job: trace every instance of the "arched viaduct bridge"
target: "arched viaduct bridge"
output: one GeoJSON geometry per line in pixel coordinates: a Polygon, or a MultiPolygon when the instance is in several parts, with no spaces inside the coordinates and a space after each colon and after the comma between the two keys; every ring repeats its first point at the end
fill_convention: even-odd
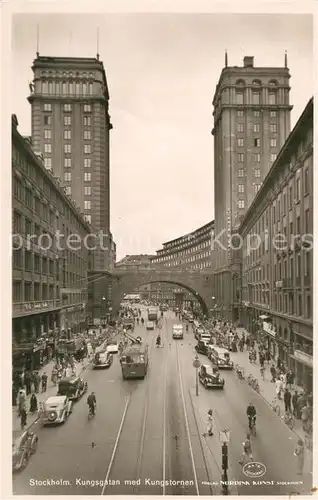
{"type": "Polygon", "coordinates": [[[175,267],[171,268],[160,266],[130,266],[117,266],[111,274],[112,282],[112,302],[113,314],[117,314],[122,299],[125,294],[130,293],[143,285],[160,282],[175,285],[188,291],[198,300],[204,313],[207,314],[209,309],[214,305],[212,297],[214,297],[215,292],[214,283],[214,276],[211,271],[207,269],[198,271],[181,267],[175,267]]]}

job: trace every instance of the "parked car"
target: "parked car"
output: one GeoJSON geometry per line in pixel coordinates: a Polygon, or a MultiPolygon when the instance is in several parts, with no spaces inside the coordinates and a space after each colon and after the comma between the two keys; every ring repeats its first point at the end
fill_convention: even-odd
{"type": "Polygon", "coordinates": [[[152,321],[148,321],[146,324],[146,329],[149,330],[154,330],[154,322],[152,321]]]}
{"type": "Polygon", "coordinates": [[[58,385],[58,389],[57,396],[67,396],[71,400],[78,400],[87,390],[87,383],[81,378],[77,376],[70,376],[72,377],[67,377],[60,380],[58,385]]]}
{"type": "Polygon", "coordinates": [[[43,405],[43,412],[42,421],[43,425],[61,424],[64,423],[72,412],[72,402],[65,394],[60,396],[55,396],[47,398],[43,405]]]}
{"type": "Polygon", "coordinates": [[[38,436],[34,432],[28,431],[23,432],[21,436],[15,440],[12,446],[12,464],[13,472],[20,471],[26,467],[31,456],[36,451],[38,442],[38,436]]]}
{"type": "Polygon", "coordinates": [[[223,378],[221,378],[218,369],[209,365],[201,365],[200,370],[198,375],[199,377],[199,381],[203,384],[205,388],[218,388],[223,389],[225,383],[223,378]]]}
{"type": "Polygon", "coordinates": [[[195,346],[195,350],[200,354],[208,355],[208,342],[201,340],[199,340],[197,345],[195,346]]]}

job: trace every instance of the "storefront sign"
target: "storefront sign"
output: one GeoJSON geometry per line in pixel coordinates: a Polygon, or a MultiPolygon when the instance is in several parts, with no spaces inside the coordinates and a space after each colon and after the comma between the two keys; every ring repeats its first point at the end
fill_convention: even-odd
{"type": "Polygon", "coordinates": [[[46,308],[49,306],[48,302],[34,302],[32,303],[25,303],[24,305],[24,309],[28,311],[30,310],[37,309],[41,309],[46,308]]]}
{"type": "Polygon", "coordinates": [[[299,361],[304,363],[312,368],[313,366],[313,357],[310,355],[304,352],[297,350],[295,350],[294,354],[294,358],[299,361]]]}
{"type": "Polygon", "coordinates": [[[272,325],[264,321],[263,324],[263,330],[270,335],[274,337],[276,336],[276,331],[270,326],[272,325]]]}

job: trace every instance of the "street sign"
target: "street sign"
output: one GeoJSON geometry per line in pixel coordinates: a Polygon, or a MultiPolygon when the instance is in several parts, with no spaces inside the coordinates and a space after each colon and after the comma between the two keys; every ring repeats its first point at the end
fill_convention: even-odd
{"type": "Polygon", "coordinates": [[[198,368],[202,365],[201,364],[198,358],[195,358],[193,362],[193,367],[198,368]]]}
{"type": "Polygon", "coordinates": [[[228,430],[221,430],[223,431],[219,431],[220,439],[221,442],[224,443],[228,443],[230,438],[230,431],[228,430]]]}

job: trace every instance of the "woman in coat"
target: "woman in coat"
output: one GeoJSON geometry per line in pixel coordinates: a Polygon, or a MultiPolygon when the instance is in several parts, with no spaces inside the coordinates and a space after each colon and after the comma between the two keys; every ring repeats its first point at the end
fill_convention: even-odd
{"type": "Polygon", "coordinates": [[[30,401],[30,413],[34,413],[38,410],[38,406],[36,394],[35,396],[34,392],[31,396],[30,401]]]}

